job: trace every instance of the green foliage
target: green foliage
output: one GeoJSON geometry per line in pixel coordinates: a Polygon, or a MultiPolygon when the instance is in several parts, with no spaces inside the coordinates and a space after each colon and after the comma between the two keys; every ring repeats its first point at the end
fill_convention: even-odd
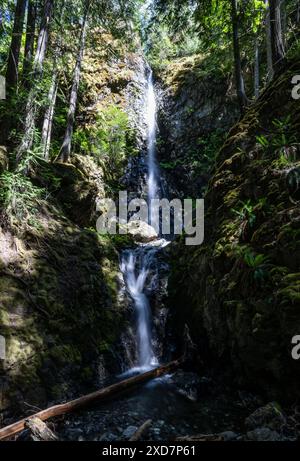
{"type": "Polygon", "coordinates": [[[200,168],[204,167],[208,172],[215,166],[215,162],[218,154],[221,147],[224,142],[226,135],[221,129],[216,129],[209,135],[198,140],[198,144],[200,148],[201,158],[201,163],[200,168]]]}
{"type": "Polygon", "coordinates": [[[268,148],[270,146],[270,142],[269,141],[265,135],[260,135],[256,137],[256,139],[258,143],[264,150],[268,148]]]}
{"type": "Polygon", "coordinates": [[[281,120],[277,118],[271,122],[276,130],[275,135],[272,140],[272,146],[277,147],[280,151],[287,146],[291,146],[297,142],[296,137],[292,128],[292,123],[291,116],[289,115],[281,120]]]}
{"type": "Polygon", "coordinates": [[[200,45],[199,37],[195,33],[185,34],[184,36],[180,35],[180,37],[172,37],[170,33],[170,29],[167,24],[154,22],[147,39],[150,44],[147,48],[147,57],[152,68],[158,72],[163,69],[174,59],[180,57],[189,56],[195,54],[199,51],[200,45]]]}
{"type": "Polygon", "coordinates": [[[179,159],[177,159],[173,161],[164,162],[160,162],[160,167],[166,170],[173,170],[178,166],[179,166],[183,164],[183,160],[178,158],[179,159]]]}
{"type": "Polygon", "coordinates": [[[254,227],[252,226],[254,225],[256,220],[255,207],[256,206],[251,203],[251,200],[247,200],[246,202],[239,202],[240,204],[240,209],[236,210],[237,209],[232,209],[233,213],[238,216],[241,221],[246,221],[248,222],[250,227],[254,227]]]}
{"type": "Polygon", "coordinates": [[[274,167],[279,168],[283,168],[287,166],[291,163],[297,160],[297,151],[298,145],[296,133],[292,125],[291,115],[289,115],[282,119],[273,119],[272,124],[273,129],[266,135],[260,135],[256,137],[257,143],[261,146],[264,153],[269,153],[274,151],[276,154],[276,158],[273,163],[274,167]]]}
{"type": "Polygon", "coordinates": [[[33,185],[31,181],[22,174],[17,173],[5,172],[0,177],[0,202],[2,210],[13,228],[15,226],[22,229],[29,227],[38,227],[38,222],[36,218],[38,210],[38,206],[45,194],[45,191],[33,185]]]}
{"type": "Polygon", "coordinates": [[[253,274],[253,279],[256,281],[261,282],[267,279],[269,276],[268,267],[269,269],[269,257],[266,256],[262,254],[256,254],[251,251],[252,250],[247,249],[247,251],[245,251],[243,256],[244,262],[251,270],[253,274]]]}
{"type": "Polygon", "coordinates": [[[120,171],[129,155],[133,155],[137,152],[134,147],[134,132],[129,123],[128,116],[120,108],[115,105],[111,105],[101,112],[93,124],[88,127],[79,127],[74,134],[74,143],[75,149],[84,154],[91,154],[105,167],[106,171],[110,178],[120,171]]]}
{"type": "Polygon", "coordinates": [[[235,251],[238,258],[242,263],[244,265],[249,269],[251,276],[254,282],[261,284],[269,279],[270,275],[270,270],[271,266],[269,257],[263,254],[259,253],[255,253],[252,249],[247,246],[238,246],[235,251]]]}
{"type": "Polygon", "coordinates": [[[1,20],[0,27],[0,74],[4,73],[4,69],[6,64],[7,54],[9,47],[11,39],[12,28],[13,24],[12,19],[11,21],[13,15],[15,3],[13,0],[1,0],[0,13],[1,20]]]}

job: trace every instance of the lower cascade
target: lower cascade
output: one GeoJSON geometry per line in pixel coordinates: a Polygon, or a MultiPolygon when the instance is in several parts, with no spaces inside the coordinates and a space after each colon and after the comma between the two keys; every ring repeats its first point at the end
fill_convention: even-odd
{"type": "Polygon", "coordinates": [[[122,258],[121,269],[124,275],[127,288],[133,300],[136,314],[137,322],[138,366],[141,371],[145,370],[157,364],[158,362],[153,351],[152,342],[151,310],[148,298],[145,293],[146,283],[152,259],[152,254],[148,247],[141,247],[134,251],[129,251],[124,253],[122,258]]]}
{"type": "MultiPolygon", "coordinates": [[[[123,252],[120,266],[128,292],[133,300],[136,317],[137,345],[137,367],[134,368],[135,371],[144,371],[151,368],[159,363],[153,348],[153,332],[151,306],[146,291],[151,283],[148,279],[151,277],[151,270],[155,267],[157,252],[168,243],[158,237],[155,241],[145,244],[140,244],[135,250],[127,250],[123,252]]],[[[147,195],[149,206],[149,217],[151,224],[151,201],[159,196],[159,174],[156,157],[156,116],[157,108],[156,99],[153,81],[153,73],[149,68],[147,80],[146,105],[145,111],[147,128],[147,163],[148,167],[147,182],[147,195]]]]}

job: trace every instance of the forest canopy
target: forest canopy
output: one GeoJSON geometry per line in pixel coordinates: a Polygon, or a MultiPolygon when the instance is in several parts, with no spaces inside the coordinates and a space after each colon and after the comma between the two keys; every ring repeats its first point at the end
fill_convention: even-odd
{"type": "MultiPolygon", "coordinates": [[[[143,2],[139,0],[80,1],[60,0],[6,0],[0,6],[0,73],[6,76],[7,100],[1,103],[1,144],[11,146],[11,162],[17,169],[26,170],[28,157],[35,151],[45,159],[68,161],[71,153],[78,98],[81,86],[81,71],[86,49],[94,46],[94,36],[88,32],[97,28],[100,35],[110,34],[121,43],[134,48],[144,45],[150,64],[157,70],[167,65],[171,58],[200,54],[205,58],[207,68],[234,75],[241,113],[253,99],[258,97],[262,88],[270,81],[283,64],[287,54],[299,53],[299,25],[300,9],[298,0],[230,0],[192,0],[143,2]]],[[[103,47],[108,52],[115,53],[103,38],[103,47]]]]}

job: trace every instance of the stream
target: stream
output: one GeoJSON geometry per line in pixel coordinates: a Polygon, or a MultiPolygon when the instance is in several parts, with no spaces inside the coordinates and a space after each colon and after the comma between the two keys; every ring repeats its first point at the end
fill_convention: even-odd
{"type": "MultiPolygon", "coordinates": [[[[144,421],[151,419],[152,424],[145,437],[150,441],[173,440],[177,437],[202,433],[219,433],[240,428],[245,417],[245,410],[238,396],[234,394],[222,384],[218,384],[206,376],[199,377],[195,372],[179,370],[173,374],[156,379],[131,392],[95,407],[90,411],[85,411],[70,417],[62,424],[59,435],[65,440],[90,441],[110,441],[128,440],[144,421]]],[[[154,274],[158,274],[159,254],[170,242],[158,235],[157,239],[149,243],[139,244],[134,248],[123,251],[120,258],[120,267],[128,295],[134,308],[133,320],[136,337],[136,364],[131,368],[115,379],[121,379],[147,371],[159,365],[161,359],[157,345],[159,338],[153,322],[151,304],[148,293],[155,293],[154,274]]],[[[147,191],[150,214],[149,221],[151,221],[151,200],[161,197],[159,170],[156,157],[156,114],[157,108],[152,71],[148,71],[145,115],[148,129],[147,144],[147,162],[148,168],[147,191]]]]}

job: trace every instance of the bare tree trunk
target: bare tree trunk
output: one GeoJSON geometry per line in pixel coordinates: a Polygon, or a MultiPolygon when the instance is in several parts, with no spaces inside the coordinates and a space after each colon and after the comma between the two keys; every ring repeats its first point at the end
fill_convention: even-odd
{"type": "Polygon", "coordinates": [[[6,75],[6,80],[7,88],[13,87],[17,84],[18,80],[18,70],[20,53],[24,23],[26,4],[26,0],[17,0],[15,12],[14,23],[10,48],[9,53],[6,75]]]}
{"type": "Polygon", "coordinates": [[[286,50],[286,42],[287,24],[287,17],[286,4],[285,0],[280,0],[280,11],[281,19],[282,35],[282,39],[284,50],[286,50]]]}
{"type": "Polygon", "coordinates": [[[259,40],[257,35],[255,45],[255,59],[254,78],[254,93],[256,100],[259,96],[260,92],[260,70],[259,63],[260,65],[259,58],[259,40]]]}
{"type": "Polygon", "coordinates": [[[88,16],[89,12],[90,2],[88,2],[82,26],[77,59],[74,71],[73,82],[70,98],[69,108],[67,120],[67,125],[64,138],[60,152],[58,156],[57,161],[68,162],[70,158],[71,153],[72,139],[74,127],[75,116],[77,104],[79,84],[80,82],[81,70],[85,47],[86,36],[88,24],[88,16]]]}
{"type": "Polygon", "coordinates": [[[265,0],[266,8],[266,38],[267,58],[267,65],[268,71],[267,78],[267,82],[269,82],[273,79],[274,75],[273,65],[272,54],[271,33],[270,11],[269,4],[269,0],[265,0]]]}
{"type": "Polygon", "coordinates": [[[245,91],[244,81],[242,73],[241,60],[240,54],[239,33],[238,23],[237,4],[237,0],[231,0],[231,13],[232,19],[233,41],[234,56],[235,70],[235,75],[238,99],[241,113],[243,114],[245,108],[248,104],[248,100],[245,91]]]}
{"type": "Polygon", "coordinates": [[[33,72],[34,84],[29,93],[26,106],[26,116],[24,126],[24,133],[20,144],[17,150],[17,155],[16,159],[18,165],[19,164],[24,154],[31,149],[34,141],[35,121],[37,108],[36,99],[36,91],[37,85],[41,79],[48,40],[50,22],[52,15],[54,3],[54,0],[45,0],[42,16],[41,26],[38,38],[37,46],[33,66],[33,72]]]}
{"type": "Polygon", "coordinates": [[[30,73],[32,69],[32,64],[34,52],[34,47],[35,33],[36,23],[37,9],[36,0],[29,0],[28,3],[27,21],[26,36],[24,56],[23,69],[23,79],[28,82],[30,73]]]}
{"type": "Polygon", "coordinates": [[[49,35],[49,27],[52,16],[53,9],[54,5],[54,0],[45,0],[42,16],[41,25],[40,29],[37,43],[37,47],[34,60],[33,72],[34,76],[41,76],[43,69],[43,65],[47,48],[49,35]]]}
{"type": "Polygon", "coordinates": [[[271,33],[272,59],[273,67],[275,73],[281,70],[280,69],[285,56],[285,52],[283,36],[282,32],[281,9],[282,4],[281,0],[270,0],[270,11],[271,33]]]}
{"type": "Polygon", "coordinates": [[[43,149],[43,155],[46,160],[49,160],[49,156],[51,141],[53,121],[54,114],[57,96],[58,86],[58,71],[55,62],[55,66],[53,72],[52,80],[48,95],[48,105],[46,109],[44,119],[42,131],[42,136],[41,140],[43,149]]]}

